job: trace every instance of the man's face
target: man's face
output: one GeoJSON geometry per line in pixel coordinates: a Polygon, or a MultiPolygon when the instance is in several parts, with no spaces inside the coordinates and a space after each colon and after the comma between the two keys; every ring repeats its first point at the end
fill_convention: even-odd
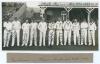
{"type": "Polygon", "coordinates": [[[86,22],[86,20],[83,20],[83,22],[86,22]]]}
{"type": "Polygon", "coordinates": [[[28,23],[28,20],[26,20],[26,23],[28,23]]]}
{"type": "Polygon", "coordinates": [[[51,23],[54,23],[52,20],[51,23]]]}
{"type": "Polygon", "coordinates": [[[58,17],[58,21],[61,21],[60,17],[59,19],[58,17]]]}
{"type": "Polygon", "coordinates": [[[91,25],[93,22],[94,21],[91,21],[91,25]]]}
{"type": "Polygon", "coordinates": [[[8,22],[8,20],[5,21],[8,22]]]}
{"type": "Polygon", "coordinates": [[[35,23],[39,21],[35,20],[34,20],[35,23]]]}
{"type": "Polygon", "coordinates": [[[12,22],[10,19],[9,22],[12,22]]]}
{"type": "Polygon", "coordinates": [[[17,19],[20,21],[21,21],[21,19],[17,19]]]}
{"type": "Polygon", "coordinates": [[[74,22],[77,22],[77,19],[75,19],[74,22]]]}
{"type": "Polygon", "coordinates": [[[42,21],[44,22],[45,20],[43,17],[42,21]]]}
{"type": "Polygon", "coordinates": [[[33,19],[32,22],[34,22],[33,19]]]}
{"type": "Polygon", "coordinates": [[[19,19],[15,18],[15,22],[16,21],[19,19]]]}
{"type": "Polygon", "coordinates": [[[70,22],[69,19],[66,19],[66,22],[70,22]]]}

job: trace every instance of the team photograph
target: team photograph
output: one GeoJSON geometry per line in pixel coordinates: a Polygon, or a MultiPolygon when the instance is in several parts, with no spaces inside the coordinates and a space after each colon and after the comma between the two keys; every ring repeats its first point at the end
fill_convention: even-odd
{"type": "Polygon", "coordinates": [[[73,50],[75,51],[80,50],[78,51],[87,50],[98,50],[98,3],[84,2],[27,2],[3,2],[2,5],[2,50],[59,50],[57,51],[62,50],[68,51],[73,50]]]}

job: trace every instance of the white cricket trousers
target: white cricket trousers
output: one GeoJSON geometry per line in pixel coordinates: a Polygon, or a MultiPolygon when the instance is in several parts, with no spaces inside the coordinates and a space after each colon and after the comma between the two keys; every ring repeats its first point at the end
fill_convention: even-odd
{"type": "Polygon", "coordinates": [[[74,39],[74,45],[78,44],[76,43],[77,41],[79,46],[80,44],[80,39],[79,30],[75,30],[73,31],[74,39]]]}
{"type": "Polygon", "coordinates": [[[60,45],[58,44],[63,45],[63,35],[62,30],[58,30],[56,31],[57,37],[57,44],[55,45],[60,45]]]}
{"type": "Polygon", "coordinates": [[[89,45],[92,45],[92,42],[94,47],[95,45],[95,30],[89,30],[89,34],[88,32],[89,36],[89,39],[88,37],[89,43],[89,45]]]}
{"type": "Polygon", "coordinates": [[[54,45],[54,30],[49,30],[48,41],[48,45],[54,45]]]}
{"type": "Polygon", "coordinates": [[[37,46],[37,30],[32,30],[30,33],[30,42],[29,46],[32,46],[33,44],[33,37],[34,39],[34,45],[37,46]]]}
{"type": "Polygon", "coordinates": [[[81,29],[81,45],[83,45],[83,44],[87,45],[87,29],[81,29]]]}
{"type": "Polygon", "coordinates": [[[40,30],[40,35],[39,46],[42,46],[42,39],[43,41],[43,46],[45,46],[45,43],[46,31],[42,32],[40,30]]]}
{"type": "Polygon", "coordinates": [[[23,30],[23,41],[22,46],[25,46],[23,45],[27,46],[28,45],[29,37],[29,30],[23,30]]]}
{"type": "Polygon", "coordinates": [[[4,43],[3,47],[8,47],[9,45],[9,43],[11,35],[11,31],[9,31],[5,29],[4,32],[4,43]]]}
{"type": "Polygon", "coordinates": [[[15,39],[17,36],[17,46],[21,45],[20,44],[20,30],[13,30],[12,33],[12,45],[10,46],[14,46],[15,44],[15,39]]]}
{"type": "Polygon", "coordinates": [[[71,30],[64,30],[64,44],[65,46],[68,39],[68,45],[71,45],[71,30]]]}

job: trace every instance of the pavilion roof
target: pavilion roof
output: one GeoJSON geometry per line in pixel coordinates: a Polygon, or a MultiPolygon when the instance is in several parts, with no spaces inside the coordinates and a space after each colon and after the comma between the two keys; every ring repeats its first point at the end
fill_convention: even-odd
{"type": "Polygon", "coordinates": [[[41,2],[39,6],[42,7],[61,7],[59,8],[67,7],[76,8],[74,7],[79,8],[85,8],[90,7],[97,8],[98,7],[98,3],[91,2],[93,3],[89,2],[41,2]]]}

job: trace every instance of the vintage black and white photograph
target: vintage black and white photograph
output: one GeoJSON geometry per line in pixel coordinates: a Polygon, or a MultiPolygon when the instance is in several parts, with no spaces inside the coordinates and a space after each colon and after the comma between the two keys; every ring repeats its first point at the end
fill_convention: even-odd
{"type": "Polygon", "coordinates": [[[77,51],[88,50],[93,51],[98,50],[98,3],[84,2],[2,2],[2,50],[58,50],[71,51],[69,50],[77,51]]]}

